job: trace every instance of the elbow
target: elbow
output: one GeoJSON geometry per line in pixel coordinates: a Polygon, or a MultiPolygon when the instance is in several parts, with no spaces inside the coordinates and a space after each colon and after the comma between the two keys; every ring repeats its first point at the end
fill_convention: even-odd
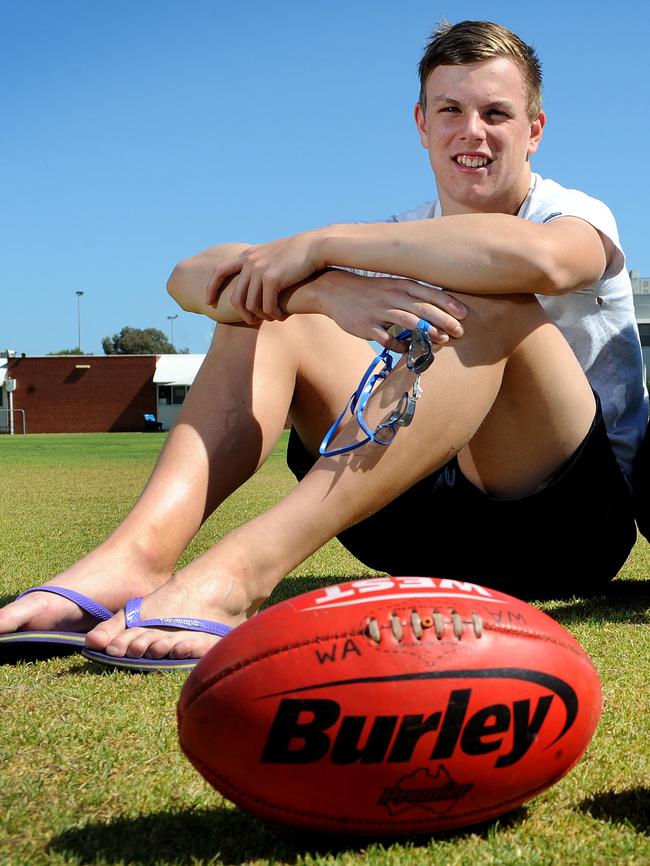
{"type": "Polygon", "coordinates": [[[588,288],[601,278],[606,265],[604,256],[592,255],[589,249],[584,251],[568,240],[558,244],[557,237],[553,235],[531,247],[529,263],[533,270],[532,281],[536,295],[562,296],[581,289],[588,288]]]}
{"type": "Polygon", "coordinates": [[[572,293],[577,290],[589,287],[596,280],[590,278],[581,279],[577,278],[575,272],[568,268],[559,266],[557,269],[546,268],[544,273],[540,277],[538,287],[535,291],[536,294],[551,296],[560,296],[572,293]]]}
{"type": "Polygon", "coordinates": [[[574,290],[577,286],[570,284],[565,273],[560,269],[557,270],[545,267],[538,273],[536,283],[535,294],[551,296],[560,296],[574,290]]]}
{"type": "Polygon", "coordinates": [[[533,265],[532,282],[535,294],[551,296],[562,296],[584,286],[576,282],[576,273],[557,257],[551,249],[542,250],[538,258],[533,265]]]}
{"type": "Polygon", "coordinates": [[[191,302],[191,294],[188,290],[188,272],[190,268],[188,259],[177,264],[172,271],[167,281],[166,288],[168,293],[173,299],[184,311],[191,312],[196,312],[191,302]]]}
{"type": "Polygon", "coordinates": [[[180,303],[180,291],[181,273],[182,263],[178,263],[173,269],[167,281],[166,286],[167,293],[178,303],[180,303]]]}
{"type": "Polygon", "coordinates": [[[179,262],[172,271],[167,282],[167,292],[184,311],[202,314],[209,314],[209,309],[206,305],[206,292],[207,286],[216,265],[220,263],[225,257],[237,255],[249,246],[248,244],[220,244],[179,262]]]}

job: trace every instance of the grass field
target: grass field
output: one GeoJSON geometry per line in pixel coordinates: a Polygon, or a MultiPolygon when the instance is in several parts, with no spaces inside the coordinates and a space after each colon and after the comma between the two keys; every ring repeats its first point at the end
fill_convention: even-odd
{"type": "MultiPolygon", "coordinates": [[[[91,866],[235,864],[430,864],[488,866],[512,864],[580,866],[650,865],[650,547],[641,539],[607,597],[548,602],[542,606],[565,625],[591,655],[604,683],[604,711],[600,727],[582,762],[558,784],[501,821],[442,836],[376,842],[300,835],[256,821],[218,796],[182,757],[176,744],[175,705],[184,677],[181,673],[161,676],[102,672],[78,657],[0,667],[0,865],[5,866],[91,866]]],[[[120,520],[140,492],[162,444],[163,434],[0,437],[0,603],[8,601],[19,591],[47,579],[95,545],[120,520]]],[[[232,528],[269,505],[294,483],[284,464],[284,439],[265,467],[206,524],[185,555],[191,559],[232,528]]],[[[333,541],[302,565],[281,586],[278,597],[311,588],[326,577],[355,577],[370,573],[333,541]]]]}

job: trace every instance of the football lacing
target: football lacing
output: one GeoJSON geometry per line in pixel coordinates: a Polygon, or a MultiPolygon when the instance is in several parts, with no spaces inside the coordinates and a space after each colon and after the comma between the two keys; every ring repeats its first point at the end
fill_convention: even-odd
{"type": "MultiPolygon", "coordinates": [[[[417,610],[412,610],[408,621],[411,627],[412,633],[416,640],[421,640],[426,629],[433,628],[437,639],[443,640],[445,626],[445,617],[440,611],[432,611],[431,615],[422,617],[417,610]]],[[[475,638],[480,639],[483,633],[483,624],[482,619],[477,613],[471,613],[469,622],[465,623],[460,615],[455,611],[450,614],[450,618],[454,638],[458,640],[462,638],[464,624],[471,625],[475,638]]],[[[397,614],[392,613],[389,618],[389,627],[397,642],[401,642],[404,636],[404,624],[397,614]]],[[[377,619],[373,617],[368,620],[367,634],[377,644],[381,641],[381,627],[377,619]]]]}

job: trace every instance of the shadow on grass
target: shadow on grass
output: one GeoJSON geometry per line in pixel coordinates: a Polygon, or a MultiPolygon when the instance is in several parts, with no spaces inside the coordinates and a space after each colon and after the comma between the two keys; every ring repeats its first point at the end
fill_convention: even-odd
{"type": "Polygon", "coordinates": [[[585,799],[579,806],[580,810],[595,819],[622,824],[638,832],[650,835],[650,788],[640,787],[617,793],[605,792],[585,799]]]}
{"type": "MultiPolygon", "coordinates": [[[[578,620],[591,617],[616,622],[650,622],[648,611],[650,607],[650,580],[644,581],[625,579],[617,579],[610,584],[605,591],[591,598],[579,598],[567,601],[559,607],[553,607],[553,617],[567,621],[578,620]]],[[[291,576],[282,580],[274,590],[264,606],[270,606],[291,597],[338,583],[370,578],[386,575],[362,573],[364,574],[329,577],[321,575],[311,575],[291,576]]],[[[12,595],[0,595],[0,608],[14,600],[16,596],[12,595]]],[[[554,601],[551,596],[547,601],[554,601]]]]}
{"type": "MultiPolygon", "coordinates": [[[[612,582],[605,591],[591,598],[582,597],[555,602],[550,612],[553,618],[565,624],[589,620],[618,623],[645,624],[650,622],[650,581],[619,579],[612,582]]],[[[336,583],[372,577],[364,573],[364,575],[330,578],[314,575],[291,577],[280,582],[265,605],[269,606],[291,597],[336,583]]],[[[544,600],[554,602],[552,598],[544,600]]]]}
{"type": "Polygon", "coordinates": [[[369,579],[376,575],[363,574],[332,577],[324,577],[320,575],[291,576],[281,581],[275,588],[264,606],[270,606],[278,603],[288,598],[336,584],[362,579],[369,579]]]}
{"type": "Polygon", "coordinates": [[[177,865],[209,863],[240,864],[258,860],[273,862],[295,863],[306,856],[321,857],[349,852],[364,852],[375,845],[384,849],[394,844],[416,848],[427,848],[433,839],[461,838],[468,833],[486,838],[502,827],[506,828],[521,822],[527,814],[524,806],[498,820],[472,826],[466,830],[449,831],[443,834],[377,839],[337,835],[311,834],[265,823],[236,808],[219,807],[212,810],[186,810],[178,812],[161,812],[135,818],[120,818],[104,823],[89,824],[63,832],[50,841],[47,852],[64,856],[67,863],[85,866],[128,863],[134,866],[160,866],[169,862],[177,865]]]}
{"type": "Polygon", "coordinates": [[[579,623],[587,621],[636,624],[650,624],[650,581],[621,579],[613,581],[606,592],[590,598],[579,598],[554,607],[549,611],[552,617],[564,624],[579,623]]]}

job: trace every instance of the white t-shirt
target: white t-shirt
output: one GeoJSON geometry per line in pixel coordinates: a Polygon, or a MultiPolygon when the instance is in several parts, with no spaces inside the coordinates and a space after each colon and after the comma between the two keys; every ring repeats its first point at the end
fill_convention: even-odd
{"type": "MultiPolygon", "coordinates": [[[[599,396],[609,437],[621,468],[629,480],[634,458],[643,437],[648,417],[648,400],[643,374],[642,355],[633,302],[631,285],[613,214],[605,204],[577,190],[568,189],[533,172],[529,192],[518,213],[519,217],[541,224],[563,216],[582,218],[611,240],[616,250],[609,267],[601,279],[589,287],[559,296],[536,295],[549,318],[557,325],[573,349],[590,383],[599,396]]],[[[439,201],[430,201],[414,209],[389,217],[386,222],[436,218],[442,216],[439,201]]]]}

